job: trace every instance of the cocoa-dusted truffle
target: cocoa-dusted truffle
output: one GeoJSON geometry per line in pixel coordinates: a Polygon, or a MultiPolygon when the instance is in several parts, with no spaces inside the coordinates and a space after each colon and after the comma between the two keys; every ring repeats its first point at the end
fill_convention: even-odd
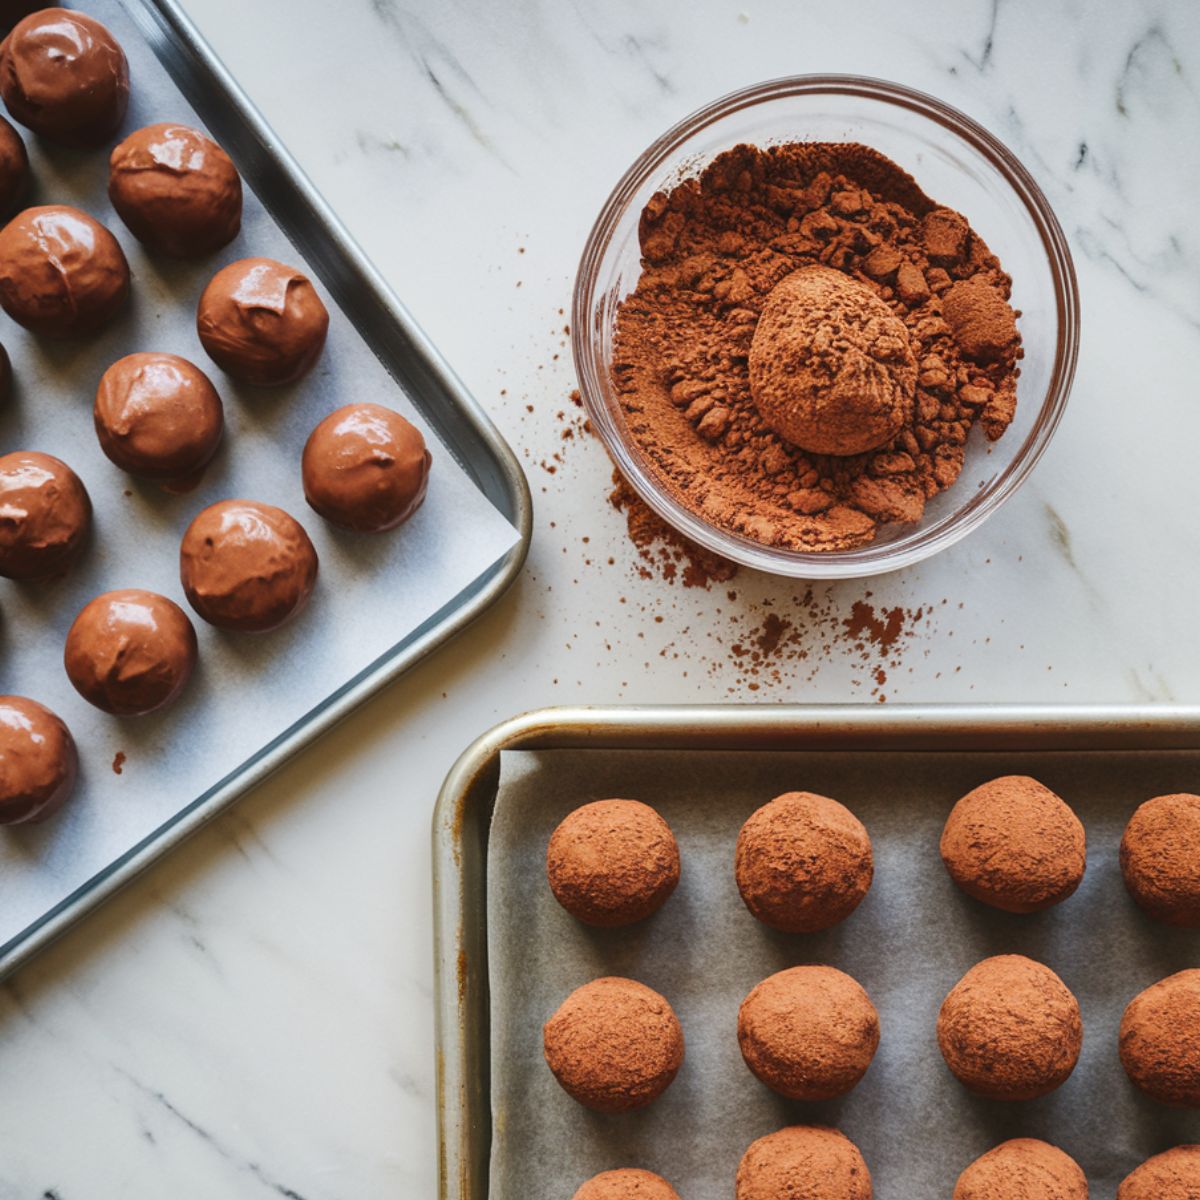
{"type": "Polygon", "coordinates": [[[33,13],[18,22],[0,46],[0,94],[13,118],[40,136],[73,148],[91,148],[104,144],[117,130],[126,113],[129,91],[128,63],[120,45],[105,25],[82,13],[61,8],[48,8],[33,13]]]}
{"type": "Polygon", "coordinates": [[[601,1173],[588,1180],[575,1192],[573,1200],[680,1200],[676,1190],[664,1179],[655,1173],[638,1169],[619,1169],[601,1173]]]}
{"type": "Polygon", "coordinates": [[[1132,898],[1148,915],[1167,924],[1189,928],[1200,928],[1200,797],[1192,794],[1170,794],[1149,799],[1137,809],[1127,825],[1120,845],[1120,863],[1126,886],[1132,898]]]}
{"type": "Polygon", "coordinates": [[[838,801],[804,791],[783,794],[753,813],[741,829],[736,846],[735,869],[739,891],[751,913],[766,924],[784,932],[811,932],[826,929],[850,915],[866,895],[873,877],[873,857],[870,839],[862,823],[838,801]]]}
{"type": "Polygon", "coordinates": [[[1017,1138],[1002,1143],[975,1160],[958,1177],[952,1200],[1088,1200],[1088,1184],[1082,1169],[1068,1154],[1046,1142],[1029,1138],[1017,1138]]]}
{"type": "Polygon", "coordinates": [[[184,534],[180,551],[181,581],[190,604],[204,620],[222,629],[258,632],[273,630],[298,613],[307,601],[316,581],[318,566],[317,554],[303,527],[282,509],[255,501],[229,500],[210,505],[195,517],[184,534]]]}
{"type": "Polygon", "coordinates": [[[178,696],[191,676],[197,657],[197,639],[190,620],[178,605],[156,593],[135,589],[108,592],[93,599],[80,611],[67,635],[63,663],[71,683],[86,700],[106,713],[124,716],[143,715],[166,706],[178,696]]]}
{"type": "Polygon", "coordinates": [[[628,925],[656,912],[675,889],[680,875],[679,849],[669,826],[653,808],[634,800],[605,799],[584,805],[571,812],[554,830],[547,848],[547,873],[550,886],[558,902],[576,918],[590,925],[609,927],[628,925]]]}
{"type": "Polygon", "coordinates": [[[0,217],[7,217],[16,207],[28,187],[29,166],[27,153],[21,137],[10,123],[0,117],[0,217]]]}
{"type": "Polygon", "coordinates": [[[1118,1187],[1117,1200],[1195,1200],[1200,1194],[1200,1145],[1180,1145],[1148,1159],[1127,1176],[1118,1187]]]}
{"type": "Polygon", "coordinates": [[[870,1174],[858,1147],[838,1130],[819,1126],[790,1126],[758,1139],[746,1151],[739,1165],[736,1178],[736,1200],[857,1200],[872,1200],[873,1192],[870,1174]]]}
{"type": "Polygon", "coordinates": [[[160,123],[137,130],[116,146],[110,157],[108,190],[112,205],[131,232],[151,250],[182,259],[203,257],[227,245],[239,233],[242,209],[242,187],[239,174],[224,150],[198,130],[176,123],[160,123]]]}
{"type": "Polygon", "coordinates": [[[977,900],[1010,913],[1033,913],[1063,901],[1076,890],[1084,875],[1086,855],[1085,831],[1079,819],[1061,798],[1037,781],[1027,776],[1005,776],[977,786],[958,801],[946,822],[940,844],[941,855],[948,872],[961,889],[977,900]]]}
{"type": "Polygon", "coordinates": [[[169,353],[141,352],[122,357],[105,371],[98,386],[94,406],[94,424],[102,451],[115,465],[139,477],[173,481],[193,481],[215,453],[221,440],[224,422],[222,402],[208,377],[190,361],[169,353]]]}
{"type": "Polygon", "coordinates": [[[128,264],[119,243],[107,229],[88,214],[66,205],[51,205],[25,209],[0,230],[0,305],[13,320],[35,334],[55,338],[71,338],[95,334],[111,320],[128,300],[130,278],[128,264]]]}
{"type": "Polygon", "coordinates": [[[202,345],[215,362],[233,378],[258,386],[279,386],[299,380],[315,363],[324,345],[329,320],[328,313],[310,280],[299,271],[269,258],[248,258],[234,262],[218,272],[203,291],[198,305],[197,328],[202,345]]]}
{"type": "Polygon", "coordinates": [[[738,1038],[744,1060],[752,1072],[770,1088],[791,1099],[812,1101],[832,1099],[852,1089],[862,1078],[874,1057],[880,1038],[878,1014],[865,990],[850,976],[830,966],[805,965],[778,972],[757,985],[742,1002],[738,1020],[738,1038]]]}
{"type": "Polygon", "coordinates": [[[544,1052],[547,1063],[562,1087],[579,1103],[596,1111],[616,1113],[644,1107],[661,1095],[674,1079],[684,1058],[684,1037],[678,1020],[667,999],[645,985],[627,978],[602,977],[573,991],[543,1027],[544,1052]]]}
{"type": "Polygon", "coordinates": [[[58,810],[69,796],[76,782],[78,759],[75,744],[65,723],[48,708],[35,701],[21,696],[0,696],[0,825],[39,821],[58,810]]]}
{"type": "Polygon", "coordinates": [[[1189,969],[1174,974],[1148,987],[1131,1001],[1124,1012],[1119,1031],[1119,1052],[1121,1061],[1131,1081],[1155,1100],[1174,1107],[1200,1108],[1200,969],[1189,969]]]}
{"type": "Polygon", "coordinates": [[[967,1088],[980,1095],[998,1100],[1027,1100],[1046,1095],[1062,1084],[1074,1069],[1082,1044],[1082,1023],[1077,999],[1050,968],[1020,955],[1004,955],[987,958],[968,971],[946,997],[937,1020],[937,1040],[948,1067],[967,1088]]]}
{"type": "Polygon", "coordinates": [[[0,456],[0,576],[21,580],[40,579],[55,575],[69,566],[83,548],[91,520],[91,503],[82,482],[66,464],[50,455],[31,451],[19,451],[0,456]]]}
{"type": "Polygon", "coordinates": [[[359,532],[379,532],[395,528],[414,513],[426,494],[431,457],[421,432],[397,412],[375,403],[345,405],[322,420],[309,436],[302,455],[302,477],[306,499],[314,510],[337,527],[359,532]]]}

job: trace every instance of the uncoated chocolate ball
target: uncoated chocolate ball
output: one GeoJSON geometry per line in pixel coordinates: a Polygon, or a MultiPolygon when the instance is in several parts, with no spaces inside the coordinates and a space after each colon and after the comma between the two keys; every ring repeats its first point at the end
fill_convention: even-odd
{"type": "Polygon", "coordinates": [[[1200,1145],[1182,1145],[1170,1149],[1147,1160],[1127,1176],[1118,1187],[1117,1200],[1195,1200],[1200,1194],[1200,1145]]]}
{"type": "Polygon", "coordinates": [[[1124,1012],[1119,1033],[1119,1058],[1132,1082],[1155,1100],[1170,1106],[1200,1108],[1200,969],[1189,969],[1174,974],[1150,986],[1133,999],[1124,1012]]]}
{"type": "Polygon", "coordinates": [[[547,873],[551,889],[559,903],[576,918],[593,926],[612,927],[630,924],[655,913],[675,889],[680,875],[679,849],[668,825],[654,809],[635,800],[605,799],[584,805],[570,813],[554,830],[547,848],[547,873]]]}
{"type": "Polygon", "coordinates": [[[945,998],[937,1020],[937,1040],[948,1067],[969,1090],[985,1097],[1002,1100],[1027,1100],[1046,1095],[1062,1084],[1074,1069],[1082,1044],[1082,1024],[1077,999],[1050,968],[1020,955],[1002,955],[985,959],[969,971],[945,998]]]}
{"type": "Polygon", "coordinates": [[[735,855],[736,881],[744,902],[755,918],[776,929],[789,933],[822,931],[849,916],[866,895],[873,877],[873,855],[869,835],[859,820],[838,801],[808,792],[787,792],[753,813],[740,830],[735,855]]]}
{"type": "Polygon", "coordinates": [[[953,1200],[1088,1200],[1088,1187],[1085,1175],[1074,1159],[1053,1145],[1036,1139],[1016,1138],[1002,1143],[975,1160],[960,1175],[953,1194],[953,1200]]]}
{"type": "Polygon", "coordinates": [[[1120,863],[1127,889],[1134,900],[1148,915],[1167,924],[1189,928],[1200,928],[1200,796],[1189,794],[1170,794],[1149,799],[1137,809],[1127,825],[1120,847],[1120,863]]]}
{"type": "Polygon", "coordinates": [[[600,1173],[584,1183],[574,1194],[573,1200],[679,1200],[679,1196],[673,1187],[659,1175],[641,1169],[619,1169],[600,1173]]]}
{"type": "Polygon", "coordinates": [[[940,844],[941,855],[948,872],[961,889],[974,898],[999,909],[1015,913],[1031,913],[1050,907],[1071,895],[1078,887],[1085,871],[1086,845],[1084,827],[1071,809],[1055,793],[1028,776],[1004,776],[978,786],[958,800],[946,822],[940,844]]]}
{"type": "Polygon", "coordinates": [[[872,1200],[872,1182],[867,1166],[857,1146],[838,1130],[819,1126],[790,1126],[765,1136],[752,1143],[741,1160],[736,1177],[736,1200],[872,1200]]]}

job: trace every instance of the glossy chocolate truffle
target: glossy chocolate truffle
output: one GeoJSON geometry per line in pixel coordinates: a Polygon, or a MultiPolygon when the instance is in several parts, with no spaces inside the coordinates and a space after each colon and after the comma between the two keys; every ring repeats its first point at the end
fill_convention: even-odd
{"type": "Polygon", "coordinates": [[[1145,1093],[1161,1103],[1175,1107],[1200,1108],[1200,969],[1189,969],[1174,974],[1150,986],[1133,999],[1124,1012],[1119,1031],[1119,1052],[1121,1061],[1131,1081],[1145,1093]]]}
{"type": "Polygon", "coordinates": [[[849,810],[833,799],[806,792],[792,792],[781,795],[755,812],[743,825],[737,841],[735,863],[737,886],[748,909],[762,922],[784,932],[812,932],[826,929],[849,916],[866,895],[873,877],[873,853],[867,830],[849,810]]]}
{"type": "Polygon", "coordinates": [[[1046,1142],[1030,1138],[1017,1138],[1002,1143],[975,1160],[958,1177],[952,1200],[1088,1200],[1088,1187],[1085,1175],[1075,1160],[1058,1148],[1046,1142]]]}
{"type": "Polygon", "coordinates": [[[130,278],[128,264],[119,243],[104,226],[79,209],[58,205],[27,208],[0,230],[0,305],[13,320],[35,334],[56,338],[70,338],[95,334],[115,316],[128,299],[130,278]]]}
{"type": "Polygon", "coordinates": [[[74,741],[65,723],[48,708],[30,699],[9,695],[0,697],[0,825],[40,821],[59,809],[71,793],[77,776],[78,758],[74,741]]]}
{"type": "Polygon", "coordinates": [[[1148,800],[1138,808],[1126,827],[1120,847],[1120,864],[1126,886],[1132,898],[1148,915],[1167,924],[1188,928],[1200,928],[1200,796],[1189,794],[1169,794],[1148,800]]]}
{"type": "Polygon", "coordinates": [[[197,659],[197,639],[190,620],[178,605],[156,593],[134,589],[107,592],[90,601],[80,612],[68,632],[63,660],[70,682],[85,699],[102,711],[119,716],[144,715],[166,706],[176,698],[189,680],[197,659]]]}
{"type": "Polygon", "coordinates": [[[819,1126],[790,1126],[758,1139],[746,1151],[738,1167],[735,1190],[736,1200],[837,1200],[872,1200],[873,1192],[869,1170],[857,1146],[838,1130],[819,1126]]]}
{"type": "Polygon", "coordinates": [[[666,999],[645,985],[626,978],[602,977],[573,991],[543,1027],[544,1059],[564,1090],[583,1106],[600,1112],[617,1113],[645,1107],[662,1094],[674,1079],[684,1058],[684,1038],[678,1019],[666,999]]]}
{"type": "Polygon", "coordinates": [[[109,195],[116,211],[136,238],[151,249],[175,258],[196,258],[210,254],[228,244],[239,233],[242,208],[241,178],[224,150],[198,130],[180,124],[162,123],[137,130],[114,148],[110,157],[109,195]]]}
{"type": "Polygon", "coordinates": [[[91,503],[83,484],[71,469],[57,458],[34,451],[20,451],[0,456],[0,576],[21,580],[46,578],[65,570],[82,550],[91,519],[91,503]]]}
{"type": "Polygon", "coordinates": [[[422,434],[400,414],[374,403],[345,405],[319,422],[310,436],[302,454],[302,476],[306,500],[317,513],[336,526],[356,532],[378,532],[393,529],[411,516],[425,496],[431,459],[422,434]]]}
{"type": "Polygon", "coordinates": [[[198,334],[206,351],[223,370],[239,381],[263,387],[289,384],[301,378],[315,363],[323,348],[329,321],[328,313],[310,280],[299,271],[269,258],[248,258],[234,262],[217,273],[200,296],[197,317],[198,334]]]}
{"type": "Polygon", "coordinates": [[[1138,1167],[1123,1180],[1118,1189],[1117,1200],[1195,1200],[1200,1194],[1200,1145],[1179,1145],[1149,1159],[1138,1167]]]}
{"type": "Polygon", "coordinates": [[[1002,1100],[1027,1100],[1046,1095],[1062,1084],[1074,1069],[1082,1044],[1082,1023],[1077,999],[1051,969],[1022,955],[1004,955],[987,958],[968,971],[946,997],[937,1020],[937,1040],[948,1067],[969,1090],[987,1098],[1002,1100]]]}
{"type": "Polygon", "coordinates": [[[28,186],[29,172],[28,156],[21,137],[10,123],[0,117],[0,217],[7,217],[17,206],[28,186]]]}
{"type": "Polygon", "coordinates": [[[182,586],[191,605],[204,620],[222,629],[258,632],[273,630],[297,614],[307,602],[316,581],[318,562],[316,551],[302,525],[280,508],[249,500],[226,500],[207,507],[191,522],[182,540],[180,556],[182,586]]]}
{"type": "Polygon", "coordinates": [[[677,1191],[664,1179],[655,1173],[638,1169],[619,1169],[601,1173],[586,1181],[575,1193],[572,1200],[680,1200],[677,1191]]]}
{"type": "Polygon", "coordinates": [[[190,361],[169,353],[141,352],[125,356],[109,367],[101,378],[94,403],[94,424],[101,448],[112,463],[134,475],[150,479],[192,480],[213,457],[221,440],[224,422],[222,402],[207,376],[190,361]]]}
{"type": "Polygon", "coordinates": [[[1085,831],[1077,816],[1059,796],[1028,776],[1004,776],[978,786],[960,799],[951,811],[939,843],[943,862],[957,885],[970,896],[993,907],[1013,913],[1030,914],[1061,902],[1075,891],[1083,878],[1086,858],[1085,831]]]}
{"type": "Polygon", "coordinates": [[[654,809],[637,801],[607,798],[576,808],[557,827],[549,840],[546,859],[549,884],[557,900],[573,916],[587,924],[604,927],[625,926],[655,913],[675,889],[681,872],[678,846],[668,825],[654,809]]]}
{"type": "Polygon", "coordinates": [[[129,91],[128,63],[120,45],[104,25],[82,13],[61,8],[48,8],[33,13],[18,22],[0,46],[0,94],[13,118],[45,139],[76,148],[92,148],[103,144],[116,133],[126,113],[129,91]]]}

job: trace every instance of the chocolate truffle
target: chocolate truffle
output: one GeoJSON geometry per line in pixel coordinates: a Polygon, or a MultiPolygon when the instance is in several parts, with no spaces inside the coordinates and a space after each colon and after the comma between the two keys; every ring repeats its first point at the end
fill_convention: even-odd
{"type": "Polygon", "coordinates": [[[0,696],[0,825],[40,821],[59,809],[73,790],[78,768],[76,747],[68,728],[58,716],[41,704],[22,696],[0,696]]]}
{"type": "Polygon", "coordinates": [[[746,1065],[766,1086],[791,1099],[812,1101],[832,1099],[852,1089],[863,1077],[877,1050],[880,1034],[878,1015],[865,990],[850,976],[830,966],[806,965],[778,972],[757,985],[741,1004],[738,1021],[738,1039],[746,1065]]]}
{"type": "Polygon", "coordinates": [[[741,829],[736,846],[735,869],[738,888],[747,907],[762,922],[784,932],[812,932],[825,929],[848,917],[865,897],[873,877],[873,855],[868,832],[857,818],[839,802],[813,793],[793,792],[781,795],[752,814],[741,829]]]}
{"type": "Polygon", "coordinates": [[[109,196],[117,213],[137,239],[154,251],[182,259],[203,257],[230,243],[240,230],[242,206],[241,178],[227,154],[217,144],[196,129],[173,123],[159,123],[136,131],[115,147],[110,157],[109,196]]]}
{"type": "Polygon", "coordinates": [[[421,432],[397,412],[371,402],[344,406],[320,421],[308,439],[301,458],[304,492],[310,506],[332,524],[351,531],[378,532],[393,529],[411,516],[425,497],[431,458],[421,432]]]}
{"type": "Polygon", "coordinates": [[[217,273],[200,296],[197,318],[198,335],[206,351],[223,370],[239,381],[263,387],[284,385],[300,379],[315,363],[324,345],[329,320],[328,313],[310,280],[300,272],[269,258],[248,258],[234,262],[217,273]]]}
{"type": "Polygon", "coordinates": [[[666,999],[645,985],[626,978],[602,977],[573,991],[543,1027],[544,1052],[547,1063],[563,1089],[583,1106],[600,1112],[617,1113],[645,1107],[662,1094],[674,1079],[684,1058],[684,1038],[678,1019],[666,999]]]}
{"type": "Polygon", "coordinates": [[[790,1126],[758,1139],[746,1151],[739,1165],[736,1178],[736,1200],[837,1200],[872,1200],[873,1191],[870,1174],[858,1147],[838,1130],[819,1126],[790,1126]]]}
{"type": "Polygon", "coordinates": [[[316,580],[318,565],[317,554],[304,528],[282,509],[249,500],[226,500],[209,506],[196,516],[183,536],[180,555],[182,585],[190,604],[203,619],[217,627],[230,630],[263,632],[275,629],[297,614],[308,600],[316,580]]]}
{"type": "Polygon", "coordinates": [[[1200,796],[1189,794],[1170,794],[1149,799],[1137,809],[1127,825],[1120,845],[1120,863],[1127,889],[1134,900],[1148,915],[1167,924],[1189,928],[1200,928],[1200,796]]]}
{"type": "Polygon", "coordinates": [[[71,683],[84,698],[102,711],[119,716],[145,715],[174,701],[189,680],[197,658],[197,640],[192,624],[181,608],[165,597],[152,592],[132,589],[107,592],[90,601],[75,618],[65,643],[64,664],[71,683]]]}
{"type": "Polygon", "coordinates": [[[1051,969],[1021,955],[1004,955],[987,958],[968,971],[946,997],[937,1020],[937,1040],[948,1067],[969,1090],[984,1097],[1001,1100],[1027,1100],[1046,1095],[1062,1084],[1074,1069],[1082,1044],[1082,1023],[1077,999],[1051,969]]]}
{"type": "Polygon", "coordinates": [[[1195,1200],[1200,1194],[1200,1145],[1180,1145],[1148,1159],[1127,1176],[1118,1187],[1117,1200],[1195,1200]]]}
{"type": "Polygon", "coordinates": [[[95,334],[114,317],[128,299],[130,281],[128,264],[119,243],[104,226],[79,209],[60,205],[27,208],[0,230],[0,305],[13,320],[35,334],[56,338],[70,338],[95,334]]]}
{"type": "Polygon", "coordinates": [[[221,400],[207,376],[187,359],[168,353],[142,352],[126,356],[110,366],[101,378],[94,403],[94,425],[103,452],[116,465],[134,475],[150,479],[193,480],[214,455],[221,440],[224,420],[221,400]]]}
{"type": "Polygon", "coordinates": [[[576,808],[554,830],[547,848],[547,874],[554,896],[570,914],[589,925],[607,927],[628,925],[656,912],[675,889],[680,875],[679,849],[669,826],[653,808],[634,800],[605,799],[576,808]]]}
{"type": "Polygon", "coordinates": [[[0,117],[0,216],[5,217],[16,208],[28,185],[29,167],[26,149],[20,136],[10,123],[0,117]]]}
{"type": "Polygon", "coordinates": [[[91,503],[82,482],[66,464],[49,455],[25,450],[0,456],[0,576],[21,580],[40,579],[56,574],[68,567],[82,549],[91,520],[91,503]]]}
{"type": "Polygon", "coordinates": [[[128,63],[120,45],[105,26],[82,13],[61,8],[46,8],[21,19],[0,46],[0,94],[13,118],[40,136],[73,148],[92,148],[103,144],[117,131],[126,113],[129,91],[128,63]]]}
{"type": "Polygon", "coordinates": [[[1200,1108],[1200,969],[1189,969],[1174,974],[1150,986],[1133,999],[1124,1012],[1119,1031],[1119,1056],[1128,1076],[1136,1086],[1157,1101],[1175,1107],[1200,1108]]]}
{"type": "Polygon", "coordinates": [[[573,1200],[680,1200],[678,1194],[668,1182],[659,1175],[641,1169],[619,1169],[604,1172],[585,1182],[574,1194],[573,1200]]]}
{"type": "Polygon", "coordinates": [[[1032,1138],[1016,1138],[1000,1144],[974,1161],[958,1177],[952,1200],[1088,1200],[1088,1184],[1083,1171],[1071,1157],[1051,1144],[1032,1138]]]}
{"type": "Polygon", "coordinates": [[[1086,852],[1085,830],[1073,811],[1055,793],[1028,776],[1005,776],[980,785],[961,798],[950,813],[942,834],[940,848],[943,861],[954,882],[969,895],[993,907],[1013,913],[1033,913],[1063,901],[1076,890],[1084,875],[1086,852]]]}

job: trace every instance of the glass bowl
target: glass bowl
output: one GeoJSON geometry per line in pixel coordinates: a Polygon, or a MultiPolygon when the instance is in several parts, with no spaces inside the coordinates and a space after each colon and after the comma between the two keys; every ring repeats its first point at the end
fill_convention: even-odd
{"type": "Polygon", "coordinates": [[[991,516],[1020,486],[1046,449],[1065,409],[1078,355],[1079,311],[1076,278],[1066,239],[1041,190],[1009,150],[973,120],[936,99],[894,83],[852,76],[810,75],[770,81],[730,94],[683,120],[652,144],[625,173],[604,205],[586,243],[575,284],[572,312],[574,358],[586,411],[621,473],[652,510],[684,535],[719,555],[764,572],[808,579],[866,577],[914,564],[957,542],[991,516]],[[963,472],[955,484],[929,501],[922,519],[914,525],[881,525],[872,544],[842,552],[805,552],[767,545],[713,524],[677,501],[665,488],[628,434],[610,371],[617,305],[635,286],[640,273],[639,215],[652,194],[700,171],[717,154],[739,143],[765,144],[801,140],[864,142],[899,163],[934,201],[963,213],[1013,279],[1012,298],[1024,343],[1015,420],[1000,440],[988,444],[978,426],[972,431],[963,472]]]}

